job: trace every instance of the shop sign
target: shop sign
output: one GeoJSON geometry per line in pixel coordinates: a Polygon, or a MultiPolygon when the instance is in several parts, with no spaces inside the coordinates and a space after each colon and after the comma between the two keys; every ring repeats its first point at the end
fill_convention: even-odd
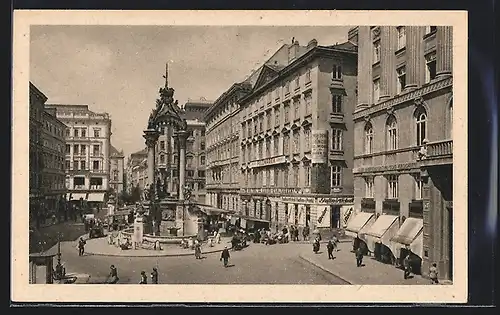
{"type": "Polygon", "coordinates": [[[341,208],[342,214],[341,213],[342,219],[342,228],[346,228],[350,218],[351,218],[354,212],[353,209],[353,207],[343,207],[341,208]]]}
{"type": "Polygon", "coordinates": [[[330,207],[328,206],[320,206],[318,207],[317,208],[317,227],[325,228],[329,228],[331,223],[330,222],[330,207]]]}
{"type": "Polygon", "coordinates": [[[352,203],[354,202],[354,198],[350,197],[325,197],[323,198],[318,198],[317,203],[322,204],[339,204],[352,203]]]}
{"type": "Polygon", "coordinates": [[[313,204],[315,200],[314,198],[300,197],[282,197],[282,201],[284,202],[301,203],[308,203],[313,204]]]}
{"type": "Polygon", "coordinates": [[[328,130],[312,130],[311,156],[312,163],[327,163],[328,155],[328,130]]]}

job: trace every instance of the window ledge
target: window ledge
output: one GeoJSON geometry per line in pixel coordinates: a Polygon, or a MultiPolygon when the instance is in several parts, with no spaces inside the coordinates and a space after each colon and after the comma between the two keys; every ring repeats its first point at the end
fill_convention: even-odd
{"type": "Polygon", "coordinates": [[[405,52],[406,50],[406,46],[401,48],[400,48],[395,51],[395,55],[399,55],[405,52]]]}

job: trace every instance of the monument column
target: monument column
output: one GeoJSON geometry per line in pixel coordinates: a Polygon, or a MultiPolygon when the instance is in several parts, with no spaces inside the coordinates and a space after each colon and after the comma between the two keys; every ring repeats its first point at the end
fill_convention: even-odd
{"type": "MultiPolygon", "coordinates": [[[[150,188],[154,188],[148,191],[153,195],[148,197],[151,200],[145,200],[146,204],[149,203],[149,214],[153,221],[153,234],[156,234],[158,229],[156,220],[158,213],[156,213],[157,207],[153,204],[156,197],[154,192],[156,191],[155,188],[155,150],[157,141],[159,137],[159,133],[157,130],[149,128],[150,129],[145,130],[143,136],[146,140],[146,144],[148,149],[148,154],[147,159],[148,165],[147,176],[148,176],[146,189],[150,188]]],[[[143,242],[142,241],[142,236],[138,238],[143,242]]],[[[138,220],[142,223],[142,219],[138,220]]]]}
{"type": "Polygon", "coordinates": [[[436,75],[438,77],[444,77],[452,75],[452,68],[453,60],[452,62],[453,52],[453,28],[450,26],[437,26],[436,37],[437,42],[436,53],[437,54],[436,75]]]}
{"type": "Polygon", "coordinates": [[[184,193],[183,189],[185,185],[186,158],[186,141],[188,136],[188,132],[183,130],[175,132],[175,137],[178,145],[179,159],[179,200],[184,200],[184,193]]]}

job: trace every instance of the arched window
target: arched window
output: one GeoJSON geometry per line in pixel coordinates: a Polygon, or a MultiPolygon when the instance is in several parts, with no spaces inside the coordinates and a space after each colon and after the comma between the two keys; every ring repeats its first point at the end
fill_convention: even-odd
{"type": "Polygon", "coordinates": [[[365,127],[365,154],[371,154],[373,151],[373,129],[371,124],[369,122],[365,127]]]}
{"type": "Polygon", "coordinates": [[[397,133],[397,123],[395,117],[391,115],[387,120],[386,126],[387,130],[387,142],[386,149],[389,150],[395,150],[398,148],[397,133]]]}
{"type": "Polygon", "coordinates": [[[416,145],[419,146],[423,145],[425,139],[427,139],[427,114],[425,110],[421,109],[422,110],[418,110],[415,114],[416,122],[416,145]]]}

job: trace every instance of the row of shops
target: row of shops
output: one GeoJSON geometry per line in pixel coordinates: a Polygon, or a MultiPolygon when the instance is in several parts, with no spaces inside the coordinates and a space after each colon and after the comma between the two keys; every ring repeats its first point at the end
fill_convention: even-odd
{"type": "Polygon", "coordinates": [[[365,253],[372,253],[377,260],[398,266],[407,254],[410,254],[413,271],[419,275],[422,262],[423,254],[423,218],[410,217],[406,218],[395,215],[374,213],[372,212],[358,212],[349,220],[345,230],[345,234],[354,238],[354,248],[361,246],[365,253]]]}

